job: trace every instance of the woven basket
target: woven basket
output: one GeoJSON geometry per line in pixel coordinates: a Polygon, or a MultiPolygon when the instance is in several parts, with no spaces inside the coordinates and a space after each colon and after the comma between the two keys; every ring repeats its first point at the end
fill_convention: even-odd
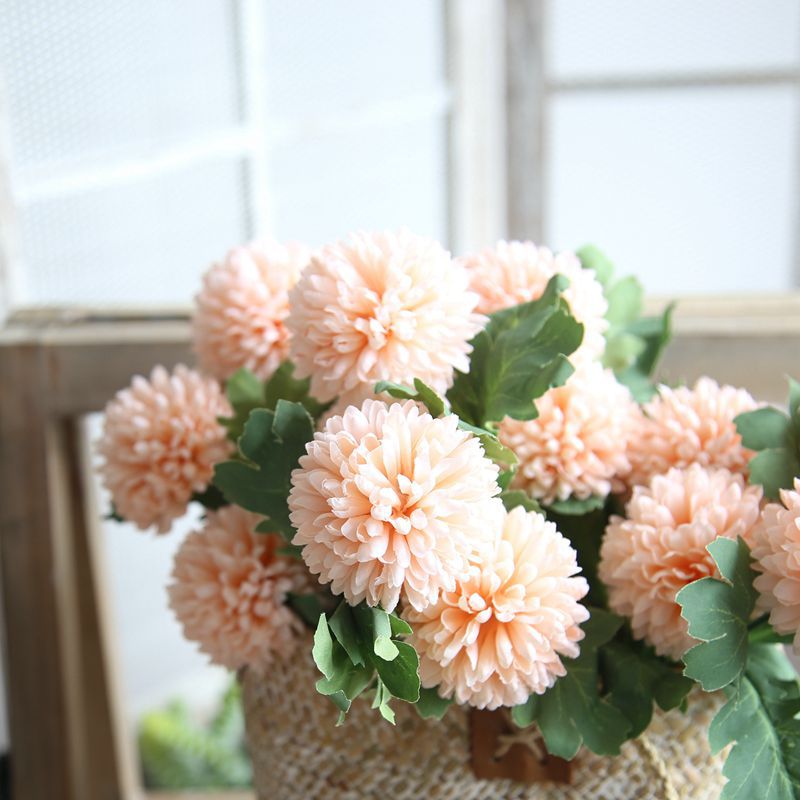
{"type": "Polygon", "coordinates": [[[601,758],[582,750],[574,761],[570,784],[545,783],[523,784],[506,779],[478,780],[471,769],[469,711],[457,706],[451,707],[442,721],[422,720],[411,706],[395,701],[396,727],[382,721],[363,699],[355,701],[344,725],[336,728],[337,710],[313,689],[318,675],[309,655],[274,667],[265,678],[247,671],[241,674],[248,740],[253,763],[255,786],[259,800],[357,800],[392,797],[398,800],[529,800],[710,800],[718,798],[724,781],[721,772],[723,756],[712,757],[707,744],[707,728],[721,701],[718,697],[701,694],[691,695],[688,712],[658,713],[643,738],[625,744],[619,758],[601,758]]]}

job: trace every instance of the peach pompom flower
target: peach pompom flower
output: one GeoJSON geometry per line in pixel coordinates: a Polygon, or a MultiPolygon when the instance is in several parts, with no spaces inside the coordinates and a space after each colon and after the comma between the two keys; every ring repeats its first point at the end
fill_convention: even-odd
{"type": "Polygon", "coordinates": [[[288,332],[284,324],[288,311],[288,293],[310,259],[310,252],[305,246],[294,243],[282,245],[269,239],[232,249],[221,263],[214,264],[204,275],[202,288],[196,297],[196,308],[193,319],[193,344],[202,370],[223,381],[244,366],[263,380],[269,378],[288,354],[288,332]]]}
{"type": "Polygon", "coordinates": [[[750,541],[758,519],[762,490],[760,486],[747,486],[742,476],[723,469],[710,470],[695,464],[686,469],[673,468],[664,475],[653,477],[650,487],[636,486],[626,509],[626,519],[612,516],[602,544],[599,576],[608,589],[610,606],[613,611],[629,618],[634,636],[654,646],[658,654],[677,660],[696,642],[687,632],[687,624],[675,599],[679,590],[696,579],[715,574],[715,565],[706,547],[719,536],[750,541]]]}
{"type": "Polygon", "coordinates": [[[290,518],[297,531],[292,543],[303,547],[302,556],[311,572],[354,606],[363,600],[392,612],[402,595],[417,610],[436,601],[441,590],[454,590],[457,578],[467,571],[470,556],[489,539],[502,511],[497,483],[498,467],[485,457],[478,438],[457,428],[458,417],[433,418],[411,401],[389,405],[367,398],[360,408],[351,405],[342,416],[332,416],[309,444],[293,475],[289,498],[290,518]]]}
{"type": "Polygon", "coordinates": [[[571,497],[585,499],[592,495],[604,497],[624,487],[617,476],[628,472],[630,467],[626,451],[640,411],[627,388],[618,382],[611,371],[595,362],[579,368],[564,386],[552,389],[535,402],[539,413],[536,419],[523,421],[505,418],[499,428],[499,438],[518,456],[519,464],[514,484],[547,505],[571,497]]]}
{"type": "Polygon", "coordinates": [[[234,506],[229,506],[208,513],[202,529],[189,533],[176,554],[172,582],[168,589],[171,607],[182,626],[186,638],[199,644],[201,651],[209,655],[213,663],[235,670],[245,666],[261,672],[276,658],[284,658],[292,653],[304,630],[302,620],[284,604],[288,594],[308,591],[310,580],[302,564],[275,551],[284,543],[280,535],[253,533],[261,517],[234,506]]]}
{"type": "Polygon", "coordinates": [[[355,404],[371,394],[376,381],[410,382],[417,377],[442,393],[453,383],[453,368],[468,371],[469,340],[480,330],[485,319],[473,312],[478,298],[468,290],[467,274],[437,242],[403,231],[396,233],[357,233],[344,241],[325,247],[315,256],[290,294],[291,311],[286,323],[293,336],[290,347],[298,378],[311,377],[311,393],[323,402],[339,397],[355,404]]]}
{"type": "Polygon", "coordinates": [[[538,247],[531,241],[500,241],[494,247],[460,259],[469,271],[471,288],[481,297],[477,309],[481,313],[488,314],[501,309],[538,299],[543,294],[548,282],[554,275],[561,274],[569,279],[569,285],[563,295],[574,317],[585,326],[583,342],[570,359],[576,365],[599,359],[605,351],[605,335],[608,325],[605,315],[608,309],[602,286],[592,270],[583,269],[577,256],[569,250],[556,255],[546,247],[538,247]]]}
{"type": "Polygon", "coordinates": [[[161,366],[154,368],[149,380],[139,376],[134,377],[131,386],[119,392],[106,408],[103,432],[96,449],[104,460],[99,469],[103,483],[110,492],[115,509],[121,517],[143,529],[155,526],[159,534],[168,531],[173,521],[184,514],[193,493],[204,491],[212,477],[214,464],[226,458],[230,451],[224,428],[218,423],[217,417],[230,415],[231,409],[217,382],[179,364],[171,374],[161,366]]]}
{"type": "Polygon", "coordinates": [[[760,612],[769,614],[770,625],[780,634],[794,634],[793,648],[796,654],[800,655],[800,477],[794,479],[794,490],[782,490],[780,494],[782,503],[770,503],[765,506],[761,520],[754,532],[752,554],[755,561],[755,569],[761,573],[756,579],[754,584],[759,593],[757,607],[760,612]]]}
{"type": "Polygon", "coordinates": [[[585,578],[576,576],[580,570],[571,544],[541,515],[517,507],[506,514],[492,548],[451,591],[444,592],[437,603],[419,611],[407,607],[403,614],[415,630],[410,640],[420,654],[420,676],[424,687],[438,686],[440,695],[481,708],[512,706],[525,702],[531,693],[542,694],[566,673],[560,656],[577,657],[583,633],[579,625],[590,617],[586,608],[579,602],[589,590],[585,578]]]}
{"type": "Polygon", "coordinates": [[[744,448],[734,422],[736,415],[756,409],[759,405],[746,390],[726,385],[720,386],[711,378],[701,377],[692,388],[682,387],[674,389],[664,386],[659,387],[659,395],[644,405],[639,429],[632,440],[629,452],[632,470],[629,480],[631,484],[647,484],[653,475],[662,474],[672,467],[683,468],[695,463],[708,467],[718,467],[746,475],[748,462],[753,453],[744,448]]]}

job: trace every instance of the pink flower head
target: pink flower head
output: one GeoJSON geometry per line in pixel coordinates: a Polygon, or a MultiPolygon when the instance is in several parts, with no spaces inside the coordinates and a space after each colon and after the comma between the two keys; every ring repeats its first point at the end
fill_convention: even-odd
{"type": "Polygon", "coordinates": [[[761,520],[754,531],[752,555],[756,561],[755,569],[762,573],[756,579],[754,584],[759,593],[758,608],[761,613],[769,612],[771,625],[779,634],[794,634],[794,652],[800,656],[800,477],[794,479],[794,490],[781,490],[782,503],[771,503],[765,506],[761,520]]]}
{"type": "Polygon", "coordinates": [[[224,459],[231,450],[224,429],[217,421],[218,416],[230,415],[231,409],[217,382],[179,364],[170,375],[161,365],[153,369],[149,380],[136,375],[130,387],[120,391],[106,407],[104,429],[96,449],[105,460],[99,469],[105,486],[110,491],[116,511],[125,519],[144,529],[155,525],[160,534],[168,531],[173,521],[184,514],[193,493],[203,491],[211,480],[214,464],[224,459]]]}
{"type": "Polygon", "coordinates": [[[311,572],[354,606],[362,601],[393,611],[401,595],[417,610],[437,601],[440,590],[454,590],[456,578],[465,573],[474,550],[487,541],[503,507],[496,496],[498,469],[484,454],[477,437],[458,429],[455,415],[434,419],[411,401],[390,405],[368,398],[360,408],[351,405],[342,416],[332,416],[306,447],[306,451],[292,475],[292,488],[289,497],[290,519],[297,530],[293,543],[303,547],[302,556],[311,572]]]}
{"type": "Polygon", "coordinates": [[[291,654],[304,629],[301,619],[284,604],[289,592],[301,593],[309,590],[309,580],[302,563],[277,554],[276,550],[284,541],[276,534],[253,533],[260,517],[235,506],[228,506],[208,514],[202,529],[189,534],[176,554],[172,583],[168,589],[170,604],[182,626],[186,638],[199,644],[200,650],[211,657],[212,662],[234,670],[247,666],[262,673],[275,657],[284,658],[291,654]]]}
{"type": "Polygon", "coordinates": [[[758,408],[758,404],[747,391],[726,385],[721,387],[711,378],[701,377],[692,388],[684,387],[674,389],[664,386],[659,387],[659,395],[645,405],[639,428],[632,440],[628,455],[632,465],[631,484],[646,484],[654,474],[662,474],[672,467],[683,468],[695,463],[708,467],[718,467],[746,475],[748,462],[753,453],[744,448],[734,422],[736,415],[758,408]]]}
{"type": "Polygon", "coordinates": [[[310,258],[310,252],[305,246],[294,243],[282,245],[269,239],[234,248],[223,261],[212,266],[203,277],[203,286],[196,298],[196,309],[193,319],[193,342],[202,370],[223,381],[244,366],[264,380],[269,378],[288,354],[289,335],[284,323],[288,310],[288,293],[310,258]]]}
{"type": "Polygon", "coordinates": [[[514,484],[545,504],[573,496],[581,500],[593,495],[605,497],[612,491],[624,488],[617,476],[628,472],[629,466],[626,450],[640,412],[627,389],[616,380],[611,370],[604,369],[596,362],[578,368],[566,385],[550,390],[535,402],[539,413],[535,420],[523,421],[507,418],[500,424],[499,435],[502,442],[514,451],[520,461],[514,484]]]}
{"type": "Polygon", "coordinates": [[[563,295],[573,315],[585,328],[583,341],[577,351],[570,356],[570,360],[577,365],[600,358],[605,350],[605,333],[609,325],[605,317],[608,307],[602,288],[593,271],[582,268],[580,261],[574,253],[566,251],[555,256],[547,247],[538,247],[530,241],[499,241],[495,247],[461,259],[470,272],[470,286],[480,297],[478,311],[485,314],[537,299],[543,294],[549,280],[558,273],[569,278],[569,285],[563,295]]]}
{"type": "Polygon", "coordinates": [[[410,383],[416,376],[442,393],[452,384],[453,369],[468,370],[469,341],[480,329],[485,320],[473,312],[478,297],[468,291],[467,273],[434,241],[403,231],[398,233],[354,234],[350,239],[325,247],[314,259],[290,294],[290,314],[286,324],[292,334],[291,351],[298,378],[311,377],[311,393],[323,402],[339,396],[355,403],[372,393],[375,382],[384,380],[410,383]]]}
{"type": "Polygon", "coordinates": [[[719,536],[749,540],[758,518],[762,491],[760,486],[747,486],[742,476],[723,469],[711,470],[694,464],[686,469],[671,469],[664,475],[654,477],[649,487],[637,486],[626,508],[627,519],[612,516],[602,544],[599,576],[608,588],[610,609],[630,619],[634,636],[654,646],[657,653],[677,660],[696,642],[690,636],[675,597],[679,590],[696,579],[715,574],[715,565],[706,547],[719,536]]]}
{"type": "Polygon", "coordinates": [[[542,694],[565,672],[560,656],[577,657],[583,632],[579,626],[590,614],[579,602],[589,590],[586,580],[579,576],[575,550],[545,517],[518,507],[507,513],[501,527],[497,529],[494,545],[453,590],[443,592],[438,602],[420,611],[408,607],[403,614],[415,629],[411,641],[420,655],[420,676],[424,687],[438,686],[440,694],[483,709],[524,703],[531,693],[542,694]]]}

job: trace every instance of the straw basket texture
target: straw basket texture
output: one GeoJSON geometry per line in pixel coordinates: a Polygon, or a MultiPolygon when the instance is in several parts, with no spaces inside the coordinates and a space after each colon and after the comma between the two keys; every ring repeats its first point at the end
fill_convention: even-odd
{"type": "Polygon", "coordinates": [[[422,720],[411,706],[395,701],[396,727],[382,721],[363,699],[355,701],[343,727],[335,727],[337,712],[331,703],[313,689],[318,675],[309,655],[284,664],[277,664],[266,677],[245,671],[242,678],[248,740],[254,767],[254,781],[259,800],[363,800],[392,797],[396,800],[652,800],[710,800],[718,798],[724,781],[721,772],[723,755],[712,757],[706,740],[708,726],[722,699],[700,693],[691,696],[688,712],[657,713],[644,738],[625,744],[619,758],[602,758],[581,750],[573,764],[570,784],[543,783],[523,784],[506,779],[478,780],[471,769],[469,711],[453,705],[442,721],[422,720]]]}

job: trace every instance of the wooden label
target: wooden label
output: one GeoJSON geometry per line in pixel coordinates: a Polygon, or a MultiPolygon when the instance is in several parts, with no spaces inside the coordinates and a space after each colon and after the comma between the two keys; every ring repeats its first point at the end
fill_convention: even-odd
{"type": "Polygon", "coordinates": [[[473,772],[478,779],[509,779],[522,783],[536,783],[543,782],[570,783],[572,765],[568,761],[549,755],[538,732],[533,728],[522,731],[514,725],[506,709],[488,710],[471,709],[470,716],[471,758],[473,772]]]}

